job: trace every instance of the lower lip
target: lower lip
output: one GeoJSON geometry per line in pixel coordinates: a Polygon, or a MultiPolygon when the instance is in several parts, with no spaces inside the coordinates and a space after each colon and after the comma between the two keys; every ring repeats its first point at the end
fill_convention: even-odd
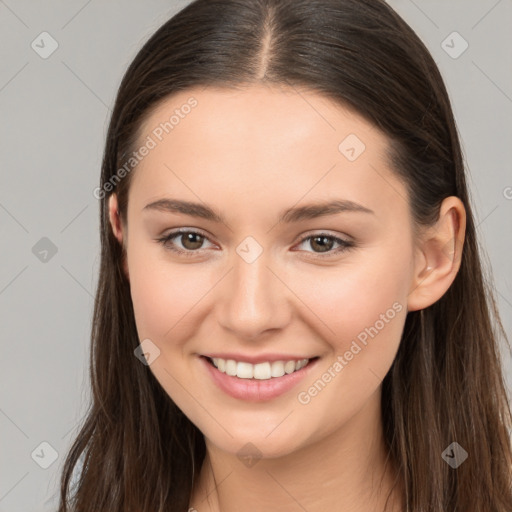
{"type": "Polygon", "coordinates": [[[255,402],[270,400],[279,396],[290,390],[295,386],[308,374],[318,361],[318,359],[314,359],[301,369],[290,374],[286,374],[281,377],[277,377],[265,380],[253,379],[242,379],[235,376],[230,376],[220,371],[208,361],[205,357],[201,356],[200,359],[205,366],[210,375],[219,388],[227,394],[235,398],[255,402]]]}

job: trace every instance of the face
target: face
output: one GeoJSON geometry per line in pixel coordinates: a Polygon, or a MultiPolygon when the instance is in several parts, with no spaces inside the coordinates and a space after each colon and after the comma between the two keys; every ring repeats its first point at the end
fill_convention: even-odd
{"type": "Polygon", "coordinates": [[[151,148],[134,170],[128,200],[127,225],[122,225],[122,238],[127,250],[127,265],[138,334],[154,358],[149,367],[169,396],[216,447],[234,454],[250,441],[267,457],[277,457],[311,445],[346,427],[380,390],[381,382],[394,360],[399,345],[412,287],[415,254],[412,223],[405,186],[392,172],[385,159],[386,137],[355,113],[313,92],[252,86],[243,90],[197,89],[181,92],[162,103],[146,122],[141,142],[151,148]],[[173,200],[199,204],[187,213],[173,200]]]}

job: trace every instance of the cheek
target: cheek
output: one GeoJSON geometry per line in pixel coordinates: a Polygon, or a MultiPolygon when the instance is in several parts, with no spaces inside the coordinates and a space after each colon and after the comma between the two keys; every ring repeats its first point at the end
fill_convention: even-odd
{"type": "Polygon", "coordinates": [[[211,280],[197,265],[179,264],[170,261],[163,251],[147,250],[142,248],[133,250],[128,256],[130,271],[130,288],[137,331],[140,341],[149,339],[158,347],[159,353],[150,366],[150,370],[168,395],[197,425],[202,419],[201,409],[196,407],[195,402],[190,400],[190,393],[201,402],[200,390],[195,390],[190,381],[194,368],[192,359],[184,356],[185,352],[190,353],[191,347],[196,341],[200,342],[197,333],[202,321],[197,315],[204,314],[205,297],[212,287],[211,280]]]}
{"type": "Polygon", "coordinates": [[[159,345],[164,344],[165,340],[186,340],[191,331],[197,323],[194,319],[195,307],[212,287],[211,276],[197,265],[189,264],[179,264],[170,260],[163,250],[149,250],[134,248],[132,252],[128,254],[128,261],[130,273],[130,288],[137,328],[140,337],[154,339],[159,345]]]}
{"type": "Polygon", "coordinates": [[[401,310],[406,311],[406,301],[410,283],[410,271],[411,251],[404,249],[398,251],[390,247],[381,247],[371,251],[366,251],[363,256],[354,255],[335,267],[325,267],[320,274],[319,267],[306,269],[300,273],[300,279],[294,279],[294,290],[316,316],[316,324],[334,349],[344,351],[351,341],[361,333],[361,340],[365,337],[366,330],[376,325],[379,331],[392,332],[391,324],[401,323],[393,321],[401,310]]]}
{"type": "Polygon", "coordinates": [[[323,277],[319,278],[318,272],[302,273],[300,281],[297,280],[298,294],[315,314],[313,318],[313,330],[320,333],[330,349],[325,361],[308,383],[304,383],[298,400],[302,405],[310,404],[304,411],[312,420],[320,418],[326,425],[331,423],[325,415],[325,410],[335,411],[339,421],[347,415],[353,414],[376,391],[392,364],[399,346],[407,313],[406,300],[409,287],[409,275],[410,255],[407,251],[385,250],[381,249],[353,263],[327,269],[323,277]],[[325,403],[331,404],[327,409],[325,403]]]}

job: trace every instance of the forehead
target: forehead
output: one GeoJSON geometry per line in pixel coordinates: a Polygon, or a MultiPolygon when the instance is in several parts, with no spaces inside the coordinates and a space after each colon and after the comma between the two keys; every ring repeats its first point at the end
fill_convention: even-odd
{"type": "Polygon", "coordinates": [[[355,134],[375,151],[382,151],[386,145],[386,138],[376,127],[365,120],[350,107],[331,100],[317,92],[297,87],[258,85],[230,88],[208,87],[191,89],[177,93],[163,100],[145,121],[141,133],[153,136],[157,143],[183,142],[191,138],[203,138],[202,151],[209,149],[209,143],[215,146],[241,143],[245,149],[257,147],[259,156],[275,156],[279,151],[284,152],[290,143],[294,145],[300,141],[308,143],[304,146],[294,148],[295,152],[317,146],[330,147],[338,152],[338,144],[345,135],[355,134]]]}
{"type": "Polygon", "coordinates": [[[326,199],[344,197],[374,209],[379,203],[386,209],[386,202],[406,197],[405,188],[388,166],[386,154],[387,138],[379,129],[347,107],[333,101],[318,93],[298,88],[253,85],[240,89],[214,88],[196,88],[183,91],[164,100],[151,114],[142,126],[138,147],[146,144],[152,148],[137,166],[131,187],[136,200],[154,200],[167,194],[195,201],[204,198],[210,203],[229,199],[232,204],[239,202],[241,213],[248,202],[256,205],[259,198],[263,200],[282,203],[285,197],[286,203],[309,199],[326,199]]]}

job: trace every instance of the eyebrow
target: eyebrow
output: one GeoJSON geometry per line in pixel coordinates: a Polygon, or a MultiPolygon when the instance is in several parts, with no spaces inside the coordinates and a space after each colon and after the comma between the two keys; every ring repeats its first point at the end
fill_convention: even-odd
{"type": "MultiPolygon", "coordinates": [[[[293,207],[283,210],[278,217],[278,222],[292,223],[345,212],[360,212],[364,213],[375,214],[374,211],[350,200],[342,199],[338,199],[333,201],[313,203],[298,207],[293,207]]],[[[222,223],[226,223],[224,218],[213,208],[205,204],[186,201],[168,198],[163,198],[146,205],[142,210],[154,210],[175,213],[179,213],[212,221],[222,223]]]]}

